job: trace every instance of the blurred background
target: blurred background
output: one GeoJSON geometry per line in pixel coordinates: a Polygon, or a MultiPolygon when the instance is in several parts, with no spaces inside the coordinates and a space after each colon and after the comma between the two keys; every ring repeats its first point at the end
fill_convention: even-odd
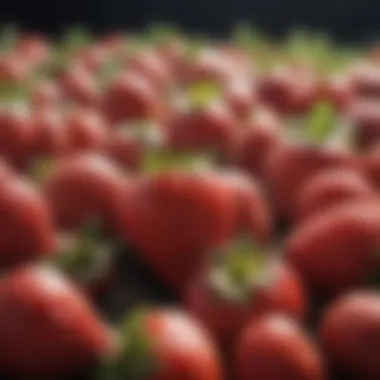
{"type": "Polygon", "coordinates": [[[263,0],[258,1],[246,0],[197,0],[187,1],[165,0],[158,1],[150,0],[129,1],[121,0],[76,0],[57,1],[39,0],[33,1],[25,0],[1,1],[0,12],[1,22],[16,22],[20,27],[52,33],[58,33],[69,24],[76,23],[91,27],[95,32],[118,28],[139,28],[157,20],[174,23],[185,30],[217,35],[225,34],[239,21],[247,21],[254,24],[264,31],[273,35],[280,35],[294,27],[305,26],[318,30],[326,31],[339,40],[350,41],[359,41],[377,38],[379,33],[378,10],[378,2],[374,0],[263,0]]]}

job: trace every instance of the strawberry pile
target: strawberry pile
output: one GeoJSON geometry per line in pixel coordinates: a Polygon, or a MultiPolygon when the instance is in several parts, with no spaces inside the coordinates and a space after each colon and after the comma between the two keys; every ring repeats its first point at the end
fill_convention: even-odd
{"type": "Polygon", "coordinates": [[[0,378],[23,379],[178,380],[380,380],[380,291],[376,288],[380,270],[380,58],[377,50],[361,51],[339,47],[325,37],[297,32],[283,42],[274,42],[244,27],[222,42],[189,37],[161,26],[138,35],[111,34],[95,39],[82,30],[72,30],[56,43],[39,35],[21,34],[5,29],[0,38],[0,378]],[[116,323],[99,307],[98,298],[111,298],[115,295],[114,277],[128,277],[119,261],[132,256],[158,278],[177,302],[173,305],[147,305],[143,298],[116,323]]]}

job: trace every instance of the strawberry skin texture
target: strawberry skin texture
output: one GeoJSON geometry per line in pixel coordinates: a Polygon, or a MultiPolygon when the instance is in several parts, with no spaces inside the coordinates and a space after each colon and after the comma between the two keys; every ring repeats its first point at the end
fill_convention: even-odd
{"type": "Polygon", "coordinates": [[[114,344],[111,332],[92,309],[85,297],[58,272],[54,268],[39,266],[31,266],[18,269],[2,278],[0,282],[0,335],[2,351],[0,365],[6,370],[22,379],[39,378],[60,378],[88,368],[94,362],[110,352],[114,344]]]}
{"type": "Polygon", "coordinates": [[[299,326],[294,321],[283,316],[273,314],[258,321],[249,323],[243,332],[237,345],[235,355],[235,362],[236,368],[235,375],[237,380],[250,380],[254,379],[277,380],[324,380],[325,378],[321,359],[314,345],[299,326]]]}

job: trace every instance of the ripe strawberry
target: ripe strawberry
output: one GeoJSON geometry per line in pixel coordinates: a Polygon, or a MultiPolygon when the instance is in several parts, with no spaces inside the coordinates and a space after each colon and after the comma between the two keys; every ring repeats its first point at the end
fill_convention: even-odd
{"type": "Polygon", "coordinates": [[[60,228],[64,230],[75,231],[83,227],[85,223],[94,220],[99,221],[106,230],[114,231],[118,212],[121,206],[120,202],[124,195],[124,190],[125,182],[122,173],[106,158],[100,155],[91,153],[86,153],[62,158],[52,170],[45,183],[45,194],[54,214],[56,222],[60,228]]]}
{"type": "Polygon", "coordinates": [[[312,216],[317,213],[328,209],[335,205],[351,200],[371,198],[375,197],[375,190],[363,175],[355,171],[340,169],[333,169],[331,170],[323,171],[317,174],[306,181],[299,193],[296,211],[296,218],[298,222],[312,216]]]}
{"type": "Polygon", "coordinates": [[[237,345],[235,355],[235,375],[237,380],[249,380],[256,379],[275,380],[279,379],[284,380],[322,380],[326,379],[324,372],[322,360],[315,345],[297,323],[286,317],[279,315],[269,315],[257,321],[255,319],[248,324],[244,330],[237,345]]]}
{"type": "Polygon", "coordinates": [[[368,199],[366,200],[355,200],[340,204],[307,219],[297,227],[288,239],[285,248],[285,254],[287,259],[296,269],[312,291],[323,296],[333,295],[362,284],[368,279],[376,259],[376,254],[379,245],[380,217],[380,204],[378,199],[368,199]]]}
{"type": "Polygon", "coordinates": [[[107,128],[106,123],[102,116],[97,111],[81,108],[77,108],[70,111],[65,117],[66,127],[71,151],[77,152],[101,150],[103,148],[107,138],[107,128]]]}
{"type": "Polygon", "coordinates": [[[95,107],[99,105],[101,95],[95,77],[84,67],[78,64],[74,64],[68,68],[60,80],[62,89],[63,92],[68,99],[81,106],[86,107],[95,107]]]}
{"type": "Polygon", "coordinates": [[[105,367],[104,378],[111,380],[127,378],[150,380],[181,380],[185,379],[200,380],[222,380],[221,366],[216,348],[205,330],[190,317],[184,313],[173,309],[153,309],[132,314],[123,325],[121,330],[124,341],[119,355],[105,367]]]}
{"type": "Polygon", "coordinates": [[[353,88],[356,96],[370,98],[377,98],[380,94],[380,76],[379,65],[375,62],[363,61],[354,66],[349,72],[350,81],[353,88]]]}
{"type": "Polygon", "coordinates": [[[102,108],[105,115],[109,120],[115,123],[120,123],[126,121],[134,121],[155,120],[161,111],[161,106],[159,98],[155,90],[146,78],[131,72],[132,73],[123,73],[117,77],[109,85],[104,94],[102,108]]]}
{"type": "Polygon", "coordinates": [[[212,153],[221,158],[224,159],[230,155],[236,139],[238,125],[237,121],[225,104],[217,102],[201,108],[196,107],[187,111],[181,111],[170,118],[166,125],[168,136],[168,145],[175,150],[183,150],[212,153]]]}
{"type": "Polygon", "coordinates": [[[10,107],[4,107],[0,108],[0,156],[17,168],[23,168],[27,165],[32,153],[33,145],[35,141],[35,130],[32,124],[29,112],[25,109],[21,107],[12,106],[10,107]]]}
{"type": "Polygon", "coordinates": [[[247,176],[243,173],[235,170],[224,170],[219,173],[226,182],[226,186],[230,189],[235,199],[236,204],[234,236],[251,236],[257,244],[264,245],[269,244],[271,240],[273,230],[272,221],[269,205],[265,196],[262,188],[256,180],[247,176]]]}
{"type": "Polygon", "coordinates": [[[343,373],[352,376],[349,378],[375,380],[380,378],[380,369],[378,365],[378,348],[380,345],[380,339],[378,334],[380,317],[380,294],[376,291],[357,291],[348,294],[333,302],[324,313],[321,323],[320,330],[320,334],[326,356],[332,366],[343,373]]]}
{"type": "Polygon", "coordinates": [[[139,181],[127,195],[121,211],[122,218],[120,228],[123,238],[137,248],[144,259],[161,277],[163,281],[176,290],[181,290],[188,280],[199,267],[205,258],[205,253],[222,242],[230,236],[234,221],[235,203],[235,198],[221,177],[213,175],[208,171],[183,171],[173,170],[151,175],[139,181]]]}
{"type": "Polygon", "coordinates": [[[198,318],[209,330],[225,350],[230,351],[240,331],[247,321],[265,314],[275,312],[282,312],[298,319],[302,319],[305,315],[306,307],[306,300],[302,285],[298,277],[289,266],[279,259],[271,257],[264,252],[257,252],[261,249],[248,244],[230,248],[220,256],[215,256],[215,262],[200,274],[196,275],[187,287],[184,297],[188,310],[198,318]]]}
{"type": "Polygon", "coordinates": [[[364,155],[362,164],[365,174],[372,184],[378,189],[380,189],[380,142],[372,147],[368,153],[368,154],[364,155]]]}
{"type": "Polygon", "coordinates": [[[63,98],[63,95],[59,86],[55,81],[51,80],[44,80],[37,84],[32,90],[30,97],[30,101],[33,107],[37,109],[53,107],[60,105],[63,98]]]}
{"type": "Polygon", "coordinates": [[[67,152],[70,146],[70,143],[68,131],[61,114],[54,108],[44,108],[36,111],[31,116],[31,121],[32,125],[35,130],[35,138],[33,152],[35,157],[44,159],[48,158],[56,158],[67,152]]]}
{"type": "Polygon", "coordinates": [[[40,265],[19,268],[0,279],[0,320],[1,358],[0,362],[1,368],[13,374],[22,379],[37,378],[41,379],[64,378],[86,369],[104,357],[110,355],[114,349],[114,338],[107,326],[100,319],[80,292],[54,268],[40,265]]]}
{"type": "Polygon", "coordinates": [[[34,34],[30,34],[26,35],[23,35],[17,42],[14,48],[15,53],[19,56],[30,65],[36,67],[41,64],[47,61],[50,56],[51,52],[51,48],[48,41],[40,35],[34,34]]]}
{"type": "Polygon", "coordinates": [[[31,261],[51,254],[55,246],[55,234],[50,214],[48,208],[41,195],[27,180],[2,173],[6,176],[0,185],[0,212],[2,216],[0,222],[0,267],[4,269],[27,261],[31,261]]]}
{"type": "Polygon", "coordinates": [[[272,107],[281,114],[292,115],[305,114],[310,108],[314,99],[316,91],[316,81],[311,71],[301,67],[283,66],[279,66],[267,75],[263,77],[259,85],[259,95],[262,102],[272,107]]]}
{"type": "Polygon", "coordinates": [[[234,159],[234,163],[246,171],[253,176],[261,178],[264,176],[264,171],[267,158],[271,150],[280,143],[280,135],[284,129],[284,126],[280,118],[268,109],[258,109],[252,119],[248,121],[240,133],[239,139],[235,149],[234,159]]]}
{"type": "Polygon", "coordinates": [[[14,54],[9,54],[0,56],[0,83],[10,85],[20,85],[24,83],[27,79],[30,73],[30,69],[27,64],[27,62],[20,57],[14,54]]]}

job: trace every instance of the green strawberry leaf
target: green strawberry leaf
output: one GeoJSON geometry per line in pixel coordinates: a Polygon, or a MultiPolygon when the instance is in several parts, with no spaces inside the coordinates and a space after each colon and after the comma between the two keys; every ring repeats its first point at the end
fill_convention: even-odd
{"type": "Polygon", "coordinates": [[[334,108],[331,104],[326,102],[323,102],[315,105],[308,118],[307,123],[306,129],[307,137],[313,142],[319,143],[327,140],[334,130],[336,126],[336,116],[334,108]]]}
{"type": "Polygon", "coordinates": [[[10,52],[17,42],[19,38],[19,32],[18,28],[14,25],[13,24],[9,24],[4,26],[0,32],[0,51],[3,52],[10,52]]]}
{"type": "Polygon", "coordinates": [[[210,105],[214,101],[220,98],[222,92],[221,87],[217,83],[211,82],[197,82],[189,87],[187,90],[187,97],[191,106],[196,107],[204,107],[210,105]]]}

